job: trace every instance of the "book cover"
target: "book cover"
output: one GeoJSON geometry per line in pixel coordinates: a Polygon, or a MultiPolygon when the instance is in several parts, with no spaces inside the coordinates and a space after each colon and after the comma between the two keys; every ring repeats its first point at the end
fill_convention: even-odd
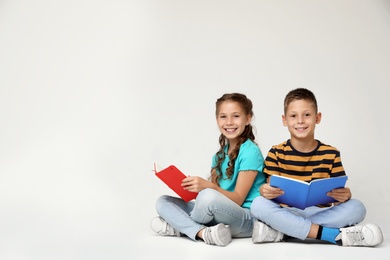
{"type": "Polygon", "coordinates": [[[274,201],[282,204],[286,204],[290,206],[295,207],[302,209],[312,206],[336,202],[333,198],[326,195],[326,193],[332,190],[338,188],[344,188],[348,177],[346,176],[334,177],[330,178],[318,179],[314,180],[309,183],[299,180],[277,175],[272,175],[270,178],[270,184],[272,187],[276,187],[280,188],[284,191],[283,195],[273,199],[274,201]]]}
{"type": "Polygon", "coordinates": [[[189,191],[184,189],[181,185],[182,181],[182,180],[187,177],[176,167],[177,166],[171,165],[164,169],[160,170],[160,168],[155,162],[154,167],[155,175],[160,179],[170,188],[185,201],[187,202],[192,200],[196,198],[198,194],[199,193],[189,191]]]}

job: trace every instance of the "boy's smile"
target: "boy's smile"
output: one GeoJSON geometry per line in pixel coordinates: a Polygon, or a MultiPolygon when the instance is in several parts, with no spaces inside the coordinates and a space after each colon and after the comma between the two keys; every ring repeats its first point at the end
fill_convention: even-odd
{"type": "Polygon", "coordinates": [[[305,127],[300,127],[295,129],[298,131],[303,131],[307,129],[307,127],[303,128],[305,127]]]}

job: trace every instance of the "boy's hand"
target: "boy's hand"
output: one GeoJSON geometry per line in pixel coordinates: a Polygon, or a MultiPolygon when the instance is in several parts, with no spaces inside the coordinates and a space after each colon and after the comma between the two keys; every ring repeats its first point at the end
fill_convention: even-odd
{"type": "Polygon", "coordinates": [[[351,192],[349,188],[346,187],[344,188],[335,189],[327,193],[327,196],[329,196],[333,198],[339,202],[345,202],[349,200],[352,196],[351,192]]]}
{"type": "Polygon", "coordinates": [[[273,199],[280,196],[284,194],[284,192],[282,189],[274,187],[271,187],[267,182],[260,187],[259,191],[262,196],[267,199],[273,199]]]}

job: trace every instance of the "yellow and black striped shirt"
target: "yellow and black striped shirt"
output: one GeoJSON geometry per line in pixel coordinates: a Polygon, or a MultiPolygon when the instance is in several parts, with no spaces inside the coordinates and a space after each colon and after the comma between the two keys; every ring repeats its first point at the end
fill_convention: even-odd
{"type": "Polygon", "coordinates": [[[312,152],[306,153],[299,152],[293,148],[289,139],[281,144],[273,146],[268,153],[265,162],[265,166],[263,171],[267,177],[271,175],[280,175],[308,182],[317,179],[336,177],[346,175],[342,164],[339,150],[329,145],[324,144],[317,140],[318,146],[312,152]]]}

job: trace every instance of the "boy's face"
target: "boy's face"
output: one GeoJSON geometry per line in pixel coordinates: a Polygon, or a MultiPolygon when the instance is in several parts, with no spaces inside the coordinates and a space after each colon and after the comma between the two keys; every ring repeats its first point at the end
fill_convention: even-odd
{"type": "Polygon", "coordinates": [[[282,116],[283,124],[285,126],[287,126],[292,138],[304,140],[302,139],[314,139],[314,132],[316,124],[319,124],[321,120],[321,113],[316,113],[314,105],[312,103],[302,99],[303,100],[295,100],[290,103],[287,108],[285,115],[282,116]]]}

